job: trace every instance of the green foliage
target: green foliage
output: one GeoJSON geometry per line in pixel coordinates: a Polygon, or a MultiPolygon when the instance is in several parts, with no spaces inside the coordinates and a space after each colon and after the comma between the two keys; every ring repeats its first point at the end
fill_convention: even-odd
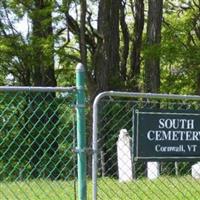
{"type": "MultiPolygon", "coordinates": [[[[44,1],[40,9],[35,9],[36,1],[26,0],[22,1],[18,0],[1,1],[0,8],[0,68],[3,74],[1,83],[6,84],[6,81],[3,81],[8,74],[12,74],[15,80],[15,84],[33,84],[32,78],[34,65],[38,65],[35,57],[41,56],[45,65],[51,65],[53,54],[56,77],[59,85],[74,85],[74,64],[80,61],[79,42],[79,33],[71,30],[67,25],[66,14],[71,12],[74,19],[73,26],[75,27],[79,25],[78,17],[75,12],[80,2],[75,0],[55,1],[44,1]],[[29,30],[24,37],[24,33],[15,30],[15,24],[19,22],[27,15],[29,30]],[[39,24],[40,34],[33,34],[32,26],[33,20],[38,20],[39,24]],[[46,35],[49,24],[52,24],[53,30],[52,35],[46,35]],[[25,77],[26,81],[19,77],[25,77]]],[[[199,70],[200,59],[199,56],[200,52],[199,25],[199,14],[198,1],[196,0],[189,2],[185,0],[173,1],[169,0],[164,2],[164,15],[162,33],[162,41],[161,45],[148,47],[144,45],[146,40],[146,30],[144,30],[142,50],[141,71],[140,85],[142,89],[144,84],[143,69],[143,60],[150,58],[161,57],[161,92],[190,94],[195,93],[197,88],[196,81],[199,70]]],[[[91,34],[96,32],[94,26],[99,25],[92,22],[96,20],[98,9],[98,1],[88,0],[88,10],[92,13],[88,13],[87,19],[92,21],[86,23],[88,36],[92,38],[97,45],[96,40],[97,35],[95,33],[93,39],[91,34]],[[94,2],[97,10],[91,9],[94,2]]],[[[88,45],[88,71],[92,77],[95,73],[95,67],[92,60],[94,56],[90,46],[88,45]]],[[[126,12],[128,32],[133,33],[133,26],[131,9],[128,5],[129,1],[127,0],[126,12]]],[[[120,87],[119,81],[113,78],[110,82],[115,89],[120,87]]],[[[132,80],[131,75],[124,85],[131,88],[132,80]]],[[[127,74],[132,67],[130,62],[127,63],[127,74]]],[[[123,42],[120,40],[120,51],[123,47],[123,42]]],[[[134,38],[134,34],[130,34],[130,38],[134,38]]],[[[145,9],[147,6],[147,1],[145,1],[145,9]]],[[[119,39],[122,40],[122,34],[119,39]]]]}
{"type": "Polygon", "coordinates": [[[200,41],[198,37],[195,32],[195,28],[196,24],[194,21],[195,17],[198,13],[198,9],[193,5],[186,10],[179,11],[177,10],[169,14],[165,14],[165,18],[163,30],[162,35],[161,58],[161,91],[163,92],[189,94],[194,94],[196,91],[196,87],[198,87],[196,84],[197,76],[199,71],[200,61],[199,54],[200,56],[200,41]]]}

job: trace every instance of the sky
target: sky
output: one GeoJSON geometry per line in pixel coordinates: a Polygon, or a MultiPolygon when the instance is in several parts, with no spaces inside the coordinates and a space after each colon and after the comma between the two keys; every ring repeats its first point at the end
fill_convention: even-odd
{"type": "Polygon", "coordinates": [[[18,23],[14,23],[16,24],[14,25],[17,31],[21,32],[24,36],[26,36],[28,32],[28,30],[30,27],[30,23],[28,22],[28,18],[26,14],[18,23]]]}

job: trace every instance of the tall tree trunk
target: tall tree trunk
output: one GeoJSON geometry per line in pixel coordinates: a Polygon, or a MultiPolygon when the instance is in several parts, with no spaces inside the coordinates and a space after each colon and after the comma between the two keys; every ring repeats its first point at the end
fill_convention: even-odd
{"type": "Polygon", "coordinates": [[[132,42],[131,57],[131,72],[132,70],[131,77],[132,81],[131,82],[132,86],[130,87],[135,91],[139,91],[139,82],[141,58],[140,53],[141,55],[142,38],[144,23],[144,4],[143,0],[135,0],[135,8],[134,17],[135,21],[134,28],[134,38],[132,42]]]}
{"type": "Polygon", "coordinates": [[[96,69],[95,72],[96,72],[95,77],[97,85],[97,93],[103,91],[115,88],[119,86],[119,59],[119,12],[120,0],[100,0],[99,4],[98,23],[98,30],[100,37],[98,38],[98,42],[95,54],[93,61],[96,69]]]}
{"type": "Polygon", "coordinates": [[[80,24],[80,52],[81,59],[82,65],[83,63],[86,68],[87,64],[87,53],[86,42],[85,38],[86,26],[85,28],[86,20],[86,13],[87,9],[86,8],[87,4],[86,0],[80,0],[81,13],[80,24]]]}
{"type": "Polygon", "coordinates": [[[120,61],[120,75],[122,79],[125,83],[123,84],[126,84],[127,76],[127,61],[129,54],[129,45],[130,37],[128,28],[125,17],[125,13],[126,1],[121,0],[123,1],[120,2],[120,25],[122,32],[122,38],[123,44],[121,56],[120,61]]]}
{"type": "Polygon", "coordinates": [[[162,22],[163,4],[163,0],[149,0],[148,3],[148,11],[147,32],[147,46],[148,52],[145,59],[145,91],[148,92],[159,92],[160,86],[160,55],[159,50],[161,39],[161,26],[162,22]]]}

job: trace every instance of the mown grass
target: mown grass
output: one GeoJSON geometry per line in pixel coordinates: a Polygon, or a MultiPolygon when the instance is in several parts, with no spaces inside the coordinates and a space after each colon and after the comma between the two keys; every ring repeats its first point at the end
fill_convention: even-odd
{"type": "Polygon", "coordinates": [[[118,181],[107,178],[99,180],[98,187],[99,188],[98,193],[99,198],[103,200],[141,200],[200,200],[200,181],[194,179],[190,176],[184,176],[182,177],[161,177],[158,179],[152,181],[145,178],[136,180],[129,183],[119,183],[118,181]]]}
{"type": "MultiPolygon", "coordinates": [[[[118,180],[109,178],[102,178],[98,180],[98,195],[99,199],[104,200],[165,200],[200,200],[200,181],[194,179],[190,176],[184,176],[182,177],[160,177],[159,179],[152,181],[145,179],[147,178],[140,179],[127,183],[119,183],[118,180]]],[[[0,199],[3,200],[74,200],[75,198],[74,181],[61,181],[39,180],[33,180],[29,181],[7,182],[0,182],[0,199]]],[[[92,185],[91,181],[88,181],[88,200],[92,200],[92,185]]]]}
{"type": "Polygon", "coordinates": [[[0,200],[67,200],[76,199],[74,198],[75,192],[74,181],[56,181],[44,180],[40,179],[38,180],[21,181],[13,182],[4,182],[0,183],[0,200]]]}

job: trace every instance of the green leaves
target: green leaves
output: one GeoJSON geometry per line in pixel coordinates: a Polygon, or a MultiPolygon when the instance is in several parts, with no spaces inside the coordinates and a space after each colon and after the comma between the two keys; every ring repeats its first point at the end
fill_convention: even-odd
{"type": "Polygon", "coordinates": [[[196,82],[197,78],[198,71],[200,70],[200,41],[195,31],[196,23],[195,25],[194,21],[198,12],[197,8],[194,4],[190,4],[186,10],[180,7],[177,8],[177,12],[174,12],[169,15],[165,13],[164,19],[164,23],[162,35],[162,43],[161,50],[162,66],[161,70],[162,74],[161,79],[162,83],[161,87],[161,91],[166,92],[190,94],[195,93],[197,87],[199,87],[196,82]]]}

